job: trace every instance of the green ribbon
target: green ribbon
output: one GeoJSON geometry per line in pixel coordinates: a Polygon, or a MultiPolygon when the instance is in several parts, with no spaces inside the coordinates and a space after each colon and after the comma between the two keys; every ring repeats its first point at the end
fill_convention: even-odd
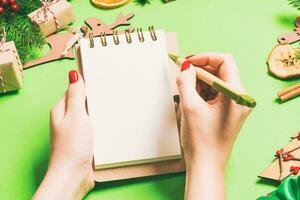
{"type": "Polygon", "coordinates": [[[292,176],[294,177],[290,177],[285,180],[279,185],[278,189],[270,193],[265,196],[259,198],[256,200],[300,200],[300,176],[292,176]]]}

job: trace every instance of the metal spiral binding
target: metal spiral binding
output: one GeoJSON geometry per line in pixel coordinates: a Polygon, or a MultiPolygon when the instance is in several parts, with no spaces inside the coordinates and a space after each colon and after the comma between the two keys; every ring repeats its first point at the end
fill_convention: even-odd
{"type": "Polygon", "coordinates": [[[113,38],[115,45],[119,45],[120,41],[119,43],[118,31],[116,30],[115,30],[111,33],[113,33],[113,38]]]}
{"type": "Polygon", "coordinates": [[[149,29],[148,27],[152,40],[155,41],[157,40],[157,38],[154,28],[154,26],[149,26],[149,29]]]}
{"type": "Polygon", "coordinates": [[[132,43],[131,34],[130,35],[130,30],[125,30],[125,34],[127,43],[130,43],[128,44],[132,43]]]}
{"type": "Polygon", "coordinates": [[[142,28],[137,28],[137,34],[140,42],[144,42],[144,35],[142,31],[142,28]]]}
{"type": "Polygon", "coordinates": [[[101,32],[100,35],[101,42],[102,46],[107,46],[106,33],[105,32],[101,32]]]}
{"type": "MultiPolygon", "coordinates": [[[[140,42],[144,42],[145,40],[144,34],[142,28],[137,28],[136,30],[138,38],[140,42]]],[[[105,32],[101,32],[100,35],[100,41],[103,47],[107,46],[108,45],[107,41],[106,34],[105,32]]],[[[149,26],[148,29],[151,37],[153,41],[155,41],[157,40],[157,36],[155,31],[154,26],[149,26]]],[[[115,44],[115,45],[119,45],[120,43],[118,32],[117,30],[113,30],[112,33],[113,40],[115,44]]],[[[128,29],[127,29],[124,31],[126,40],[128,44],[132,43],[131,31],[128,29]]],[[[93,32],[90,32],[89,35],[90,44],[90,48],[92,48],[95,46],[94,43],[93,32]]]]}
{"type": "Polygon", "coordinates": [[[94,43],[93,32],[90,32],[89,35],[90,44],[90,48],[93,48],[94,47],[94,43]]]}

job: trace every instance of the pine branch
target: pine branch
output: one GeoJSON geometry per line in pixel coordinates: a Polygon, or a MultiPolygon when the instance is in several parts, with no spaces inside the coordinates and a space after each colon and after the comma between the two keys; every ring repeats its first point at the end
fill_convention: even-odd
{"type": "MultiPolygon", "coordinates": [[[[150,4],[150,0],[135,0],[136,3],[142,5],[143,6],[147,4],[150,4]]],[[[162,3],[167,3],[172,1],[176,1],[174,0],[161,0],[162,3]]]]}
{"type": "Polygon", "coordinates": [[[41,2],[38,0],[17,0],[19,7],[19,11],[15,13],[7,9],[5,11],[0,17],[0,28],[5,27],[7,34],[7,41],[14,41],[19,55],[22,63],[28,61],[31,55],[32,54],[42,48],[46,42],[42,34],[40,29],[37,24],[31,22],[31,19],[27,15],[33,11],[41,7],[41,2]]]}
{"type": "Polygon", "coordinates": [[[290,4],[299,10],[300,10],[300,0],[288,0],[290,4]]]}
{"type": "Polygon", "coordinates": [[[13,20],[7,20],[7,24],[5,26],[7,34],[7,41],[14,41],[15,44],[18,51],[18,53],[22,62],[24,62],[28,61],[32,53],[37,51],[42,48],[45,43],[45,40],[42,34],[38,25],[31,22],[32,21],[28,18],[25,19],[21,16],[15,16],[13,20]]]}
{"type": "Polygon", "coordinates": [[[150,0],[135,0],[136,3],[139,4],[143,6],[150,3],[150,0]]]}

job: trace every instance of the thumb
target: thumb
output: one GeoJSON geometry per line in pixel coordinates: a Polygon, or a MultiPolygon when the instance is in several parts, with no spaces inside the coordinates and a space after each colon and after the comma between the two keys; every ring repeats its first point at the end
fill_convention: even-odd
{"type": "Polygon", "coordinates": [[[86,102],[86,95],[85,88],[82,76],[75,70],[71,70],[69,73],[69,86],[67,92],[67,99],[66,97],[67,107],[66,112],[69,113],[69,112],[82,113],[86,113],[85,100],[86,102]]]}
{"type": "Polygon", "coordinates": [[[201,107],[206,106],[206,102],[200,97],[196,89],[196,72],[194,68],[195,67],[183,68],[182,66],[182,71],[177,78],[177,85],[179,92],[183,109],[185,111],[193,110],[198,108],[199,106],[201,107]]]}

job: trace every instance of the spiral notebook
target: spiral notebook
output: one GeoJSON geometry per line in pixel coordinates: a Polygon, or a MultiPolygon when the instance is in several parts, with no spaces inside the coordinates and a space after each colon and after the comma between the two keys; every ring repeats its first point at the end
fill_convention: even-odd
{"type": "Polygon", "coordinates": [[[166,42],[166,36],[164,31],[150,29],[149,33],[139,31],[134,33],[126,32],[123,34],[116,34],[109,36],[102,35],[96,38],[84,38],[79,41],[82,67],[86,85],[88,110],[91,119],[95,134],[95,139],[94,160],[96,169],[104,169],[158,162],[177,159],[181,158],[181,152],[172,93],[170,83],[170,73],[166,42]]]}

